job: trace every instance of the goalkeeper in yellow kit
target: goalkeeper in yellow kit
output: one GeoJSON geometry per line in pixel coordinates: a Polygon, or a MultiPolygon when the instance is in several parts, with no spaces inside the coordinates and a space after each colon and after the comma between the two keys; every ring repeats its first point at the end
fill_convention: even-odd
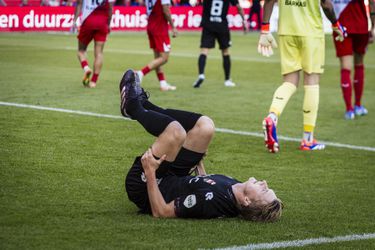
{"type": "MultiPolygon", "coordinates": [[[[303,122],[304,128],[303,137],[300,148],[303,150],[321,150],[325,148],[325,145],[317,142],[314,138],[314,130],[317,118],[319,99],[319,79],[324,70],[325,42],[322,17],[320,10],[320,5],[325,14],[332,24],[333,31],[338,34],[337,39],[342,41],[346,35],[345,28],[340,25],[336,18],[333,8],[331,0],[312,0],[278,0],[279,12],[278,31],[280,48],[281,64],[281,72],[283,76],[283,84],[275,91],[270,109],[269,114],[263,121],[263,127],[265,139],[265,144],[270,152],[275,153],[279,151],[279,147],[276,130],[278,119],[291,96],[296,92],[300,78],[300,72],[303,71],[304,90],[303,113],[303,122]]],[[[258,52],[267,57],[273,54],[272,48],[277,48],[276,42],[269,30],[269,22],[275,0],[265,0],[264,8],[263,21],[258,46],[258,52]]]]}

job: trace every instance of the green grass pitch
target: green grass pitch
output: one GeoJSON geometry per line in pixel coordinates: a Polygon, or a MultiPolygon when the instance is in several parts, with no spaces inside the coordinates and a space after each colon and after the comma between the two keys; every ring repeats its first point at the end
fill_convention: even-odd
{"type": "MultiPolygon", "coordinates": [[[[145,151],[154,139],[137,123],[133,121],[0,105],[0,249],[185,249],[212,248],[323,237],[369,233],[375,233],[375,151],[329,146],[322,152],[302,152],[298,150],[299,142],[281,140],[281,154],[274,155],[267,153],[260,137],[217,132],[204,162],[208,173],[221,173],[245,180],[251,176],[266,180],[286,205],[281,221],[270,224],[253,223],[235,219],[202,220],[156,219],[146,215],[138,215],[136,207],[128,201],[124,191],[124,177],[134,158],[145,151]]],[[[106,43],[103,68],[97,89],[85,89],[81,83],[82,71],[76,57],[77,40],[72,34],[0,34],[0,102],[24,104],[120,116],[118,82],[126,68],[141,69],[152,57],[145,33],[112,33],[106,43]]],[[[208,56],[205,81],[200,89],[192,89],[192,83],[196,80],[200,33],[181,33],[179,37],[172,40],[172,53],[165,69],[167,80],[177,86],[177,92],[159,92],[157,80],[153,72],[144,78],[143,85],[151,94],[151,100],[161,106],[191,110],[211,116],[218,128],[260,133],[262,119],[267,113],[274,91],[281,82],[279,52],[269,59],[256,54],[257,34],[232,33],[232,79],[239,85],[235,88],[225,88],[221,56],[218,49],[212,50],[208,56]]],[[[366,58],[366,84],[363,101],[369,112],[368,116],[349,121],[344,121],[344,106],[339,85],[339,68],[331,38],[327,35],[325,72],[321,79],[320,107],[316,132],[317,139],[330,142],[371,148],[375,148],[375,45],[370,45],[366,58]]],[[[302,112],[303,86],[289,102],[279,122],[279,135],[298,139],[302,134],[302,112]]],[[[304,247],[308,249],[375,249],[375,239],[344,242],[304,247]]],[[[93,57],[91,44],[88,58],[92,66],[93,57]]]]}

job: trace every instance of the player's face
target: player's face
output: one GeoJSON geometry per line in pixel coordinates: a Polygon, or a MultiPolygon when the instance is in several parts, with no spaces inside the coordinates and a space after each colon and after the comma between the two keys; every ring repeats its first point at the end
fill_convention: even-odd
{"type": "Polygon", "coordinates": [[[268,188],[267,182],[263,180],[261,181],[256,180],[254,177],[250,177],[248,181],[245,182],[245,191],[244,189],[245,196],[249,198],[251,202],[258,202],[265,205],[270,203],[277,198],[274,191],[273,190],[268,188]]]}

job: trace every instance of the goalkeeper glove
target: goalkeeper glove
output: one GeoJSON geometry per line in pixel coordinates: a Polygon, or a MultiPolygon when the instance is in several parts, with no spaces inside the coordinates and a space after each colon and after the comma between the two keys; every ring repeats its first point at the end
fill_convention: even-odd
{"type": "Polygon", "coordinates": [[[337,21],[333,24],[332,25],[332,29],[335,34],[336,32],[335,40],[338,41],[342,42],[347,36],[346,28],[339,23],[339,21],[337,21]]]}
{"type": "Polygon", "coordinates": [[[273,48],[277,48],[277,44],[274,38],[270,32],[269,31],[269,23],[265,24],[262,24],[261,29],[261,31],[258,44],[258,52],[264,56],[269,57],[269,56],[273,55],[273,48]]]}

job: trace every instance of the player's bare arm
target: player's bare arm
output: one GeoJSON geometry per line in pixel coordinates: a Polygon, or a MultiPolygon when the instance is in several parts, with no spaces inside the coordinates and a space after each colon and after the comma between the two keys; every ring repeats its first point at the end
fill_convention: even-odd
{"type": "Polygon", "coordinates": [[[325,15],[329,19],[332,24],[336,22],[337,21],[336,17],[331,0],[321,0],[321,6],[325,15]]]}
{"type": "Polygon", "coordinates": [[[108,26],[108,30],[110,31],[110,27],[112,18],[113,10],[113,3],[111,2],[109,3],[108,16],[108,24],[107,22],[108,26]]]}
{"type": "Polygon", "coordinates": [[[77,20],[81,12],[82,8],[82,0],[77,0],[75,9],[74,14],[72,30],[72,32],[76,32],[77,30],[77,20]]]}
{"type": "Polygon", "coordinates": [[[270,19],[272,12],[274,4],[277,1],[275,0],[266,0],[264,1],[263,12],[263,23],[269,23],[270,21],[270,19]]]}
{"type": "Polygon", "coordinates": [[[240,5],[241,4],[237,4],[237,6],[236,4],[237,10],[240,15],[242,19],[244,33],[247,33],[249,30],[249,28],[246,20],[245,17],[243,9],[240,5]]]}
{"type": "Polygon", "coordinates": [[[177,37],[177,33],[178,33],[176,28],[173,22],[171,15],[170,9],[170,5],[168,4],[164,5],[162,5],[163,13],[165,18],[171,26],[172,30],[172,37],[177,37]]]}
{"type": "Polygon", "coordinates": [[[167,204],[164,199],[161,193],[157,183],[155,171],[159,168],[160,164],[165,160],[166,156],[167,155],[163,155],[159,160],[155,159],[152,153],[151,149],[145,152],[141,159],[142,164],[145,174],[147,181],[147,189],[153,217],[167,218],[176,217],[174,209],[174,201],[167,204]]]}
{"type": "Polygon", "coordinates": [[[369,1],[370,16],[371,24],[370,34],[369,39],[370,39],[369,42],[372,43],[374,42],[375,38],[375,2],[373,1],[369,1]]]}
{"type": "Polygon", "coordinates": [[[337,35],[335,39],[342,42],[347,35],[346,30],[346,28],[341,25],[337,19],[334,10],[333,5],[331,1],[332,0],[321,0],[321,6],[323,10],[324,13],[331,23],[333,32],[337,35]]]}

